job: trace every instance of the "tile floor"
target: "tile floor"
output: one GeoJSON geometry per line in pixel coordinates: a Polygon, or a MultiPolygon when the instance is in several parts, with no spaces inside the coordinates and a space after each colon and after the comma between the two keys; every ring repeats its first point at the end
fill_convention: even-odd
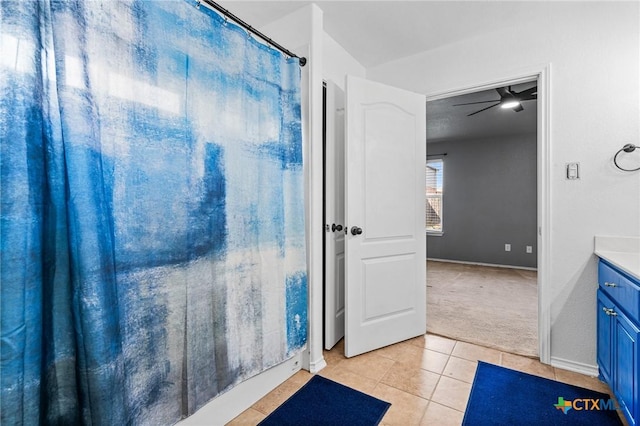
{"type": "MultiPolygon", "coordinates": [[[[382,421],[381,425],[460,425],[470,392],[478,360],[500,365],[505,367],[603,392],[610,393],[608,387],[598,379],[545,365],[536,360],[430,334],[416,338],[348,359],[343,356],[343,341],[339,342],[332,350],[324,352],[327,367],[320,371],[320,375],[386,401],[392,404],[382,421]]],[[[283,383],[229,423],[228,425],[255,425],[286,400],[313,376],[305,371],[300,371],[283,383]]]]}

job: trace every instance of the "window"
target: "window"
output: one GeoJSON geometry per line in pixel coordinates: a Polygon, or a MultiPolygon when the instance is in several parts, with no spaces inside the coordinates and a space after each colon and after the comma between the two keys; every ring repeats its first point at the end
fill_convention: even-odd
{"type": "Polygon", "coordinates": [[[426,232],[434,234],[442,234],[443,230],[443,208],[443,159],[434,159],[432,160],[427,160],[426,169],[426,232]]]}

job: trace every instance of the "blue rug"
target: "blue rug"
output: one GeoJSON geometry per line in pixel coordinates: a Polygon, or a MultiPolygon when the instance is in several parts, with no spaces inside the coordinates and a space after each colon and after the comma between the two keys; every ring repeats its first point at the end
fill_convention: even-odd
{"type": "Polygon", "coordinates": [[[329,426],[350,425],[371,426],[378,425],[391,404],[320,376],[315,375],[312,379],[259,424],[263,426],[318,426],[325,425],[329,426]]]}
{"type": "Polygon", "coordinates": [[[592,425],[596,426],[615,425],[622,425],[615,408],[615,401],[606,394],[516,371],[479,361],[470,396],[465,413],[463,424],[468,426],[497,425],[532,425],[539,426],[548,425],[559,426],[592,425]]]}

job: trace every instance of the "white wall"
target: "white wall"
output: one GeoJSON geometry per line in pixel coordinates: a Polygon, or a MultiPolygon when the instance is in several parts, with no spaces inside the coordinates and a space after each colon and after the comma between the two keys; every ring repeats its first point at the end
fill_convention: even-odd
{"type": "Polygon", "coordinates": [[[596,365],[596,336],[595,295],[597,284],[596,258],[593,253],[593,235],[640,236],[640,172],[624,173],[613,167],[612,156],[626,143],[638,144],[640,140],[640,4],[636,2],[619,3],[603,2],[545,2],[539,4],[540,10],[529,23],[524,22],[514,31],[489,32],[480,36],[379,66],[367,70],[367,78],[428,95],[443,93],[499,80],[502,76],[518,74],[520,70],[550,65],[550,184],[551,192],[549,294],[551,301],[551,361],[590,368],[596,365]],[[582,177],[577,181],[566,181],[564,167],[567,162],[580,162],[582,177]]]}
{"type": "Polygon", "coordinates": [[[366,73],[366,69],[329,35],[325,32],[323,35],[323,79],[332,81],[344,91],[345,81],[345,75],[351,75],[361,77],[365,77],[366,73]]]}

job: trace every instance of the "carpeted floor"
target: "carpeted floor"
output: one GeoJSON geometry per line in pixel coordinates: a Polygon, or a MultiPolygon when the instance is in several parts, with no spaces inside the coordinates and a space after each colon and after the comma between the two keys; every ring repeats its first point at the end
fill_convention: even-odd
{"type": "Polygon", "coordinates": [[[537,302],[537,273],[533,271],[432,261],[427,261],[427,324],[428,332],[521,355],[538,357],[537,302]]]}

